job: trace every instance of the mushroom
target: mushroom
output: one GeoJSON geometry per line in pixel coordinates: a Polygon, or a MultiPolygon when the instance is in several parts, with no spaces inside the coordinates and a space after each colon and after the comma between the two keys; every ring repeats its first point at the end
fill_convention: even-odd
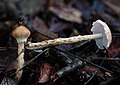
{"type": "Polygon", "coordinates": [[[107,25],[107,24],[100,20],[95,21],[97,22],[93,22],[93,28],[92,26],[91,31],[94,33],[91,35],[86,35],[82,36],[80,35],[72,37],[66,38],[59,38],[51,40],[41,41],[43,42],[33,43],[29,42],[28,44],[29,45],[25,47],[28,49],[32,49],[30,50],[34,49],[43,48],[45,47],[58,45],[63,44],[73,43],[85,40],[88,40],[95,39],[97,46],[101,49],[103,49],[105,46],[106,50],[109,46],[112,40],[112,37],[111,32],[108,26],[107,25]]]}
{"type": "Polygon", "coordinates": [[[17,63],[16,68],[17,66],[16,70],[16,73],[15,80],[18,81],[21,79],[22,74],[23,70],[20,69],[23,67],[24,63],[24,45],[26,41],[27,43],[27,39],[30,35],[30,30],[29,32],[28,28],[24,27],[26,26],[21,25],[17,27],[12,31],[12,36],[17,40],[18,46],[18,54],[17,63]]]}
{"type": "Polygon", "coordinates": [[[94,35],[102,33],[102,37],[101,38],[97,38],[95,39],[97,46],[101,49],[105,48],[103,47],[108,48],[111,43],[112,39],[111,31],[110,30],[106,23],[102,22],[101,20],[97,20],[97,21],[93,23],[93,28],[92,26],[91,31],[93,32],[93,36],[94,35]]]}

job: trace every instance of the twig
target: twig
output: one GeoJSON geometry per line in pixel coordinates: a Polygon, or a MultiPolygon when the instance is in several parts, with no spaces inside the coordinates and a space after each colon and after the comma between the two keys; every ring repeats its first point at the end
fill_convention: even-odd
{"type": "Polygon", "coordinates": [[[72,54],[59,49],[55,48],[53,49],[55,49],[65,53],[69,55],[70,58],[71,56],[79,59],[80,60],[85,62],[96,67],[109,72],[112,73],[113,73],[113,72],[105,68],[93,63],[89,61],[84,59],[72,54]]]}
{"type": "MultiPolygon", "coordinates": [[[[93,73],[91,78],[89,79],[88,80],[88,81],[83,84],[86,85],[94,78],[94,77],[97,73],[99,69],[98,67],[93,73]]],[[[102,66],[105,60],[102,60],[101,64],[99,65],[102,66]]],[[[105,57],[103,58],[106,58],[106,54],[105,57]]]]}
{"type": "Polygon", "coordinates": [[[120,58],[104,58],[100,57],[91,58],[94,60],[107,60],[110,61],[108,60],[113,61],[120,61],[120,58]]]}
{"type": "Polygon", "coordinates": [[[85,64],[81,61],[77,59],[72,62],[72,63],[58,71],[51,77],[53,81],[54,81],[59,78],[57,78],[58,76],[60,78],[61,77],[65,75],[66,74],[70,73],[70,72],[75,70],[75,69],[84,65],[85,64]],[[55,78],[53,77],[57,77],[55,78]],[[55,79],[55,80],[54,80],[54,79],[55,79]]]}

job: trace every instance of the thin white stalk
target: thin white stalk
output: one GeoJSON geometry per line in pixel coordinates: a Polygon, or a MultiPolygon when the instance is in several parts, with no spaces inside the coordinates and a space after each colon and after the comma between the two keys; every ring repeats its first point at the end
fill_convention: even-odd
{"type": "Polygon", "coordinates": [[[18,81],[20,80],[23,72],[24,71],[20,69],[23,67],[24,63],[24,43],[22,42],[23,43],[18,43],[18,54],[17,63],[16,67],[17,65],[16,72],[15,80],[18,81]]]}
{"type": "Polygon", "coordinates": [[[46,40],[41,42],[33,43],[29,42],[28,44],[29,45],[25,47],[28,49],[32,49],[30,50],[35,49],[37,49],[46,47],[59,45],[62,44],[67,44],[79,42],[85,40],[89,40],[93,39],[102,38],[103,37],[102,33],[98,33],[100,34],[86,35],[82,36],[80,35],[72,37],[66,38],[59,38],[51,40],[46,40]]]}

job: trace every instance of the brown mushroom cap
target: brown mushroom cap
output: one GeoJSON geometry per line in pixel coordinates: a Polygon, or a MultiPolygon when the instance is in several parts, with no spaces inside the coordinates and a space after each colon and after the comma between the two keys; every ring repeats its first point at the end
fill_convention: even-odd
{"type": "Polygon", "coordinates": [[[16,38],[14,39],[16,39],[18,43],[26,42],[28,37],[30,36],[30,30],[29,32],[28,28],[24,27],[26,26],[21,25],[17,27],[12,31],[12,36],[16,38]]]}
{"type": "Polygon", "coordinates": [[[101,38],[95,39],[97,45],[100,49],[104,49],[104,47],[107,48],[109,47],[112,40],[112,37],[111,32],[108,26],[107,25],[107,24],[100,20],[95,21],[97,22],[93,22],[93,28],[92,26],[91,31],[94,33],[92,34],[97,34],[102,33],[103,37],[101,38]]]}

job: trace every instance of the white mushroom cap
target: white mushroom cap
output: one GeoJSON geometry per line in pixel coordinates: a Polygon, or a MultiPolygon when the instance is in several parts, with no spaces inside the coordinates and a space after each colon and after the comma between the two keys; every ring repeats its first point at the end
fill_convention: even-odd
{"type": "Polygon", "coordinates": [[[107,24],[100,20],[96,20],[98,21],[93,22],[93,28],[92,26],[91,31],[94,33],[92,34],[97,34],[102,33],[103,38],[102,36],[102,38],[95,39],[97,45],[100,49],[104,49],[104,47],[107,48],[109,47],[112,40],[112,37],[111,32],[108,26],[107,25],[107,24]]]}

